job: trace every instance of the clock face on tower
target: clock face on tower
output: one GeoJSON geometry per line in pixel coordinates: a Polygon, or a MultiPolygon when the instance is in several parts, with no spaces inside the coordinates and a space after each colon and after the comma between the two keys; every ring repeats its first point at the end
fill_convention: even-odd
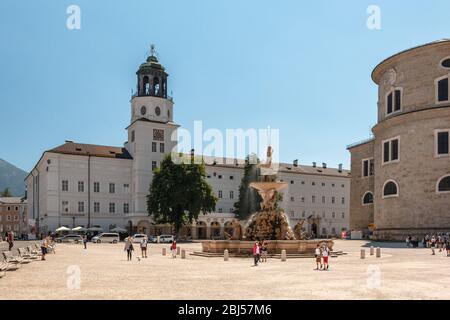
{"type": "Polygon", "coordinates": [[[164,141],[164,130],[160,129],[153,129],[153,140],[156,141],[164,141]]]}
{"type": "Polygon", "coordinates": [[[160,116],[161,112],[160,107],[157,106],[155,109],[155,114],[158,116],[160,116]]]}
{"type": "Polygon", "coordinates": [[[146,107],[144,106],[142,106],[140,110],[141,114],[141,115],[145,115],[146,113],[146,107]]]}

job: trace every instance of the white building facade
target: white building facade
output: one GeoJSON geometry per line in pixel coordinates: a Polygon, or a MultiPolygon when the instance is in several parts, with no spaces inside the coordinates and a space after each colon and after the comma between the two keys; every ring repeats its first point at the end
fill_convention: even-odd
{"type": "MultiPolygon", "coordinates": [[[[126,228],[131,232],[141,232],[149,234],[158,234],[170,232],[170,226],[155,225],[148,214],[146,200],[154,169],[159,166],[165,155],[176,148],[176,131],[179,126],[173,120],[173,101],[167,94],[167,72],[152,54],[137,70],[137,91],[131,100],[131,121],[127,128],[128,138],[124,147],[117,147],[83,144],[67,141],[62,145],[44,152],[26,179],[28,194],[28,215],[36,221],[36,227],[41,234],[53,231],[60,226],[74,227],[79,226],[89,227],[98,226],[107,231],[117,226],[126,228]]],[[[293,227],[298,223],[303,223],[303,231],[320,236],[339,235],[342,230],[347,230],[349,225],[350,172],[339,168],[327,168],[326,163],[321,166],[304,166],[295,161],[291,164],[280,164],[279,179],[288,183],[289,187],[285,190],[282,205],[293,227]]],[[[239,188],[244,172],[243,161],[217,162],[206,165],[207,180],[218,198],[215,212],[200,216],[199,220],[181,230],[184,236],[192,238],[223,238],[235,217],[234,204],[239,199],[239,188]]]]}

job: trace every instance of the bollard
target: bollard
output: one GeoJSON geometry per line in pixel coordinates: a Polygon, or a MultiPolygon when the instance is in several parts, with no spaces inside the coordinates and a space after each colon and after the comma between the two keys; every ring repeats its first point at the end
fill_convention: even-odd
{"type": "Polygon", "coordinates": [[[381,257],[381,248],[379,247],[377,247],[376,252],[376,257],[379,258],[381,257]]]}
{"type": "Polygon", "coordinates": [[[225,249],[224,252],[224,261],[228,261],[229,259],[229,253],[228,249],[225,249]]]}
{"type": "Polygon", "coordinates": [[[157,236],[157,242],[159,245],[160,241],[160,236],[157,236]]]}
{"type": "Polygon", "coordinates": [[[166,248],[164,248],[166,247],[162,248],[162,255],[165,256],[166,254],[166,248]]]}
{"type": "Polygon", "coordinates": [[[185,259],[186,257],[186,253],[185,249],[182,249],[181,252],[181,259],[185,259]]]}
{"type": "Polygon", "coordinates": [[[361,259],[365,259],[365,250],[363,249],[361,249],[361,259]]]}
{"type": "Polygon", "coordinates": [[[374,248],[372,245],[370,248],[370,255],[374,255],[374,248]]]}
{"type": "Polygon", "coordinates": [[[284,248],[281,253],[281,260],[282,262],[286,261],[287,258],[286,251],[284,248]]]}
{"type": "Polygon", "coordinates": [[[180,247],[177,247],[177,255],[180,255],[181,249],[180,247]]]}

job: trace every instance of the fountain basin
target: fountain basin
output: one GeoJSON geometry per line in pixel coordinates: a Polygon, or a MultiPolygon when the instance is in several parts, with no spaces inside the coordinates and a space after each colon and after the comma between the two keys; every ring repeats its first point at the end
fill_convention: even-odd
{"type": "MultiPolygon", "coordinates": [[[[286,250],[286,254],[304,254],[308,253],[313,254],[317,244],[327,243],[328,246],[332,252],[334,243],[331,239],[319,239],[315,240],[266,240],[269,254],[280,254],[282,250],[286,250]]],[[[202,242],[202,252],[207,253],[213,253],[222,254],[226,248],[230,253],[240,255],[252,255],[254,242],[252,241],[228,240],[206,240],[202,242]]]]}

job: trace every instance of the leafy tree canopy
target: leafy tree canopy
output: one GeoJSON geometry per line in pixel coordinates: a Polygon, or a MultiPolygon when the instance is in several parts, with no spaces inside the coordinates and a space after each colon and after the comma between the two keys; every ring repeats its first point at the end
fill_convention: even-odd
{"type": "Polygon", "coordinates": [[[156,223],[171,223],[175,228],[177,234],[181,227],[197,219],[200,213],[206,214],[214,210],[217,200],[210,185],[206,181],[205,167],[203,163],[199,164],[194,164],[194,162],[177,164],[173,162],[171,156],[167,155],[161,164],[160,168],[155,169],[153,178],[147,198],[147,209],[150,216],[154,219],[156,223]]]}

